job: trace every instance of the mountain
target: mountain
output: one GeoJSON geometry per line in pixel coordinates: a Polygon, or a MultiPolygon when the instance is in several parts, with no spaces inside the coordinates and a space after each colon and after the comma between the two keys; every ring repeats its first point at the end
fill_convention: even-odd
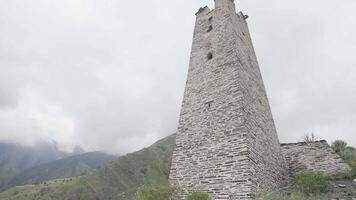
{"type": "Polygon", "coordinates": [[[159,141],[151,146],[134,153],[128,154],[119,158],[111,163],[105,166],[93,171],[86,175],[80,177],[54,180],[39,184],[15,187],[0,194],[0,200],[30,200],[34,199],[39,200],[113,200],[119,200],[130,199],[138,188],[142,185],[149,184],[168,184],[168,178],[172,154],[175,142],[175,134],[159,141]]]}
{"type": "Polygon", "coordinates": [[[69,177],[78,176],[88,172],[112,161],[116,159],[116,157],[102,152],[90,152],[61,159],[51,162],[39,165],[25,170],[17,175],[14,179],[10,181],[6,188],[9,188],[21,185],[32,184],[54,179],[65,178],[69,177]]]}
{"type": "Polygon", "coordinates": [[[71,154],[60,151],[57,147],[55,143],[49,142],[44,142],[38,143],[35,147],[23,146],[15,144],[0,142],[0,189],[6,186],[10,180],[14,178],[18,174],[25,170],[35,166],[41,164],[49,162],[66,157],[71,154]]]}

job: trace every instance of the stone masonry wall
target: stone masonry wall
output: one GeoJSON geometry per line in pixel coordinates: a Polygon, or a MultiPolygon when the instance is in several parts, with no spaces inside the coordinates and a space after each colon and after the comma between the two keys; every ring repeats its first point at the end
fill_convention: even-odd
{"type": "Polygon", "coordinates": [[[292,175],[301,171],[313,171],[322,172],[334,179],[338,179],[347,177],[351,177],[351,168],[343,161],[339,155],[335,153],[333,149],[330,147],[326,141],[317,141],[319,142],[309,143],[301,142],[303,143],[282,144],[282,149],[287,161],[289,165],[289,170],[291,175],[292,175]]]}
{"type": "Polygon", "coordinates": [[[274,190],[286,185],[288,177],[287,166],[281,150],[256,56],[253,47],[245,17],[242,13],[236,14],[234,0],[215,0],[215,9],[211,10],[207,7],[200,9],[197,15],[187,81],[180,117],[175,149],[173,155],[170,177],[171,184],[181,189],[182,193],[177,196],[177,200],[183,200],[190,193],[196,191],[207,191],[214,200],[226,200],[251,199],[251,195],[260,189],[274,190]]]}

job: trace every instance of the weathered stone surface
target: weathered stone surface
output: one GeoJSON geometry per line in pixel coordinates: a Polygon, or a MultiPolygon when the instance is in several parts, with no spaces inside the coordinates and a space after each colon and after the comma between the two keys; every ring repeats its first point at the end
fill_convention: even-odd
{"type": "Polygon", "coordinates": [[[288,163],[289,167],[290,174],[294,174],[301,171],[305,170],[312,171],[317,171],[322,172],[329,176],[333,179],[340,179],[352,176],[351,167],[344,162],[339,155],[335,153],[333,149],[330,147],[326,141],[320,141],[316,142],[310,143],[301,142],[303,143],[282,144],[282,149],[288,163]]]}
{"type": "Polygon", "coordinates": [[[288,172],[285,160],[282,154],[270,108],[246,21],[246,17],[241,13],[236,14],[234,0],[215,0],[215,9],[211,10],[207,7],[199,9],[197,15],[189,70],[180,118],[176,142],[176,146],[173,156],[170,178],[171,185],[178,187],[183,191],[176,199],[185,199],[186,195],[194,191],[205,191],[211,194],[214,200],[221,200],[250,199],[252,194],[261,188],[269,190],[278,189],[285,186],[288,178],[288,172]]]}
{"type": "Polygon", "coordinates": [[[290,186],[290,178],[293,174],[302,170],[310,170],[323,172],[335,179],[351,175],[351,170],[331,148],[326,142],[286,144],[280,146],[266,93],[246,21],[247,16],[241,13],[236,14],[234,0],[215,0],[215,9],[211,10],[207,7],[201,8],[197,12],[189,70],[182,107],[170,174],[170,181],[173,186],[180,188],[182,192],[175,199],[182,200],[190,193],[196,191],[207,191],[214,200],[226,200],[251,199],[252,194],[260,189],[269,190],[280,190],[286,186],[290,186]]]}
{"type": "Polygon", "coordinates": [[[339,200],[343,199],[348,200],[352,199],[356,197],[356,183],[350,180],[338,180],[334,181],[331,181],[329,188],[327,193],[321,195],[320,199],[339,199],[339,200]],[[342,187],[339,186],[341,185],[342,187]]]}

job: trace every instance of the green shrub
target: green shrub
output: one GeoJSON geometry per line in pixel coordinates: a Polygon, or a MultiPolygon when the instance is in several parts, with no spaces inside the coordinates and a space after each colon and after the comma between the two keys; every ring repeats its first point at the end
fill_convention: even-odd
{"type": "Polygon", "coordinates": [[[158,185],[154,186],[141,186],[135,194],[133,200],[171,200],[176,191],[174,188],[167,186],[161,186],[158,185]]]}
{"type": "Polygon", "coordinates": [[[191,194],[187,197],[187,200],[211,200],[211,199],[208,193],[202,192],[195,192],[191,194]]]}
{"type": "Polygon", "coordinates": [[[300,192],[309,196],[311,196],[319,194],[327,191],[329,183],[329,177],[325,176],[323,173],[311,172],[300,172],[295,175],[294,180],[294,189],[298,192],[300,192]]]}
{"type": "Polygon", "coordinates": [[[342,140],[337,140],[333,142],[331,146],[334,150],[334,151],[338,153],[344,151],[347,147],[347,142],[346,142],[342,140]]]}

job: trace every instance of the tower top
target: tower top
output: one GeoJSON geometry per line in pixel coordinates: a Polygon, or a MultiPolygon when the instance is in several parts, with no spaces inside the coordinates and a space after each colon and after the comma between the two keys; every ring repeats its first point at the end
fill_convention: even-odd
{"type": "Polygon", "coordinates": [[[208,6],[204,6],[206,7],[201,7],[196,14],[197,15],[201,14],[202,13],[206,13],[210,12],[210,10],[208,6]]]}
{"type": "MultiPolygon", "coordinates": [[[[234,1],[235,0],[214,0],[215,4],[215,9],[219,9],[228,10],[235,12],[236,12],[236,7],[234,1]]],[[[201,7],[196,14],[197,16],[202,14],[205,13],[205,14],[210,12],[211,11],[208,6],[204,6],[206,7],[201,7]]]]}
{"type": "Polygon", "coordinates": [[[214,0],[215,2],[215,8],[218,9],[230,9],[234,11],[236,11],[234,0],[214,0]]]}

